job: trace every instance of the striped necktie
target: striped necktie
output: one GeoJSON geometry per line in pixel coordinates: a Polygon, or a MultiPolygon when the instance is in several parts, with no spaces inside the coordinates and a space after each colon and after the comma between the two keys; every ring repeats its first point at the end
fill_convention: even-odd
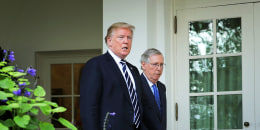
{"type": "Polygon", "coordinates": [[[140,123],[140,111],[138,101],[136,92],[133,87],[133,84],[129,75],[126,69],[126,62],[123,60],[120,61],[120,62],[122,65],[122,69],[124,74],[125,80],[127,84],[128,90],[132,104],[134,112],[134,123],[136,127],[137,129],[140,123]]]}

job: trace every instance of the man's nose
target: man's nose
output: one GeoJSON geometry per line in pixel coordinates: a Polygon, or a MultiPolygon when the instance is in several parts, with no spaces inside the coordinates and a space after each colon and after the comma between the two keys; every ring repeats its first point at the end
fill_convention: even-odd
{"type": "Polygon", "coordinates": [[[129,41],[129,40],[126,36],[123,40],[124,43],[128,43],[129,41]]]}

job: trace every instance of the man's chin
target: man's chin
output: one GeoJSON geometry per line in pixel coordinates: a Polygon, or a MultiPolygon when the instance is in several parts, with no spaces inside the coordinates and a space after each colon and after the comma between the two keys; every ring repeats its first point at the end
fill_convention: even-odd
{"type": "Polygon", "coordinates": [[[120,54],[123,56],[126,57],[129,53],[130,52],[125,52],[120,54]]]}

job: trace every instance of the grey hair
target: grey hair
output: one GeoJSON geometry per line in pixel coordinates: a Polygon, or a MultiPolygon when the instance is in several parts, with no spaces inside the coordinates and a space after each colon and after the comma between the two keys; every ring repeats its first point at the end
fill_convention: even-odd
{"type": "Polygon", "coordinates": [[[116,29],[121,28],[127,28],[131,30],[132,36],[133,34],[133,32],[135,28],[136,27],[132,25],[125,22],[119,22],[112,24],[107,30],[107,35],[105,37],[105,41],[107,44],[107,39],[111,37],[116,29]]]}
{"type": "Polygon", "coordinates": [[[158,50],[154,48],[149,48],[151,49],[147,49],[141,56],[141,61],[140,59],[142,65],[142,62],[149,63],[150,62],[149,59],[151,56],[156,55],[162,55],[162,53],[158,50]]]}

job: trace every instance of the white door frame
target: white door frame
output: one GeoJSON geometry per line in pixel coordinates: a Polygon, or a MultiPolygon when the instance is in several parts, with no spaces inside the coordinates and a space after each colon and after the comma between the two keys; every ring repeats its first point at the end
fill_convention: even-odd
{"type": "MultiPolygon", "coordinates": [[[[46,97],[45,95],[46,100],[51,101],[51,64],[55,64],[80,63],[85,63],[91,58],[101,54],[101,50],[95,49],[91,49],[89,50],[66,51],[62,51],[42,52],[36,52],[35,57],[36,55],[36,67],[37,73],[39,77],[38,81],[38,85],[42,86],[45,89],[46,93],[46,97]]],[[[40,119],[45,119],[43,114],[39,114],[40,119]]]]}
{"type": "Polygon", "coordinates": [[[243,55],[242,59],[242,63],[243,71],[242,69],[243,79],[243,90],[248,92],[247,97],[243,96],[243,102],[247,102],[249,107],[244,107],[243,110],[247,114],[243,114],[243,122],[247,121],[251,122],[250,127],[246,128],[251,130],[255,129],[254,110],[254,94],[254,74],[254,62],[253,29],[253,4],[234,5],[215,7],[203,8],[191,9],[177,10],[178,26],[177,41],[176,46],[177,44],[177,55],[176,84],[176,101],[179,105],[179,121],[177,121],[177,129],[180,130],[185,129],[189,129],[189,125],[186,124],[190,121],[184,117],[189,117],[189,96],[184,97],[181,95],[186,95],[189,91],[187,86],[189,86],[188,71],[188,60],[183,57],[188,57],[188,49],[188,45],[182,45],[189,43],[188,38],[188,30],[187,25],[187,21],[194,21],[215,18],[215,17],[220,18],[224,18],[237,17],[242,16],[242,45],[246,40],[247,45],[242,46],[242,51],[243,55]],[[219,12],[222,11],[224,12],[218,15],[211,12],[219,12]],[[251,89],[247,89],[247,87],[252,87],[251,89]],[[208,15],[210,11],[212,14],[208,15]],[[185,53],[183,50],[187,50],[185,53]],[[243,68],[247,68],[246,70],[243,68]],[[231,14],[229,13],[234,12],[231,14]],[[251,64],[244,64],[249,63],[251,64]],[[187,123],[180,123],[185,122],[187,123]]]}

